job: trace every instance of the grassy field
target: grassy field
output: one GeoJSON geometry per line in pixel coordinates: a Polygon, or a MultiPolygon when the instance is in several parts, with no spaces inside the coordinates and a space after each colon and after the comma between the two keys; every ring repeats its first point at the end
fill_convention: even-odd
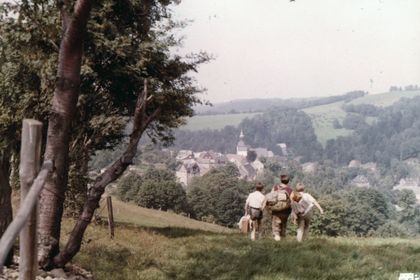
{"type": "MultiPolygon", "coordinates": [[[[141,208],[138,213],[135,206],[125,206],[116,202],[115,206],[120,208],[117,220],[124,221],[117,226],[115,239],[109,240],[106,225],[91,225],[87,231],[81,253],[77,256],[76,261],[94,273],[96,279],[251,279],[259,280],[278,279],[398,279],[399,272],[420,272],[420,240],[363,238],[312,238],[301,244],[296,242],[292,236],[280,242],[275,242],[268,236],[252,243],[246,236],[218,227],[210,227],[205,223],[200,230],[183,217],[177,218],[170,214],[166,222],[152,219],[149,212],[141,208]]],[[[63,235],[70,230],[71,222],[66,220],[63,235]]],[[[156,213],[157,217],[164,219],[165,213],[156,213]]]]}
{"type": "MultiPolygon", "coordinates": [[[[114,218],[117,223],[124,224],[139,225],[143,227],[158,228],[164,228],[168,227],[175,228],[187,228],[193,230],[199,230],[220,233],[232,232],[228,228],[209,223],[202,222],[172,213],[139,207],[133,204],[122,202],[114,198],[113,201],[113,206],[114,218]]],[[[101,210],[99,210],[100,216],[106,218],[105,200],[101,205],[101,210]]]]}
{"type": "Polygon", "coordinates": [[[303,110],[311,119],[314,127],[315,133],[319,142],[324,145],[328,139],[333,139],[339,136],[346,136],[351,134],[352,130],[342,129],[334,129],[333,124],[334,119],[339,120],[342,124],[342,120],[346,117],[346,112],[340,108],[345,103],[341,101],[341,102],[307,108],[303,110]]]}
{"type": "Polygon", "coordinates": [[[349,104],[372,104],[374,105],[383,107],[390,106],[401,98],[412,98],[420,95],[420,91],[398,91],[396,92],[389,92],[377,94],[372,94],[361,97],[351,101],[349,104]]]}
{"type": "Polygon", "coordinates": [[[210,115],[201,115],[195,116],[189,119],[188,120],[186,125],[180,128],[182,129],[196,131],[194,130],[211,129],[223,129],[226,125],[237,126],[244,118],[251,118],[261,113],[239,113],[237,114],[232,114],[210,115]]]}

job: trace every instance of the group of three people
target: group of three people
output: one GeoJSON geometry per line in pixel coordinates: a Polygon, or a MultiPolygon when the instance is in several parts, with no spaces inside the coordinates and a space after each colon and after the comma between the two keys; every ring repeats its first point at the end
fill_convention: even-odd
{"type": "MultiPolygon", "coordinates": [[[[274,194],[278,192],[284,193],[289,201],[286,207],[281,210],[271,210],[272,218],[272,231],[274,239],[278,241],[286,237],[287,224],[289,216],[292,215],[293,222],[297,224],[297,237],[298,243],[305,239],[306,239],[309,233],[309,227],[313,212],[313,206],[316,206],[322,215],[324,211],[322,208],[313,196],[304,191],[305,187],[302,182],[297,184],[295,190],[289,187],[289,183],[290,179],[288,175],[281,175],[280,179],[281,183],[273,187],[271,191],[274,194]]],[[[249,215],[251,219],[251,239],[255,241],[256,235],[260,229],[263,212],[267,204],[267,198],[263,193],[264,185],[260,182],[256,184],[256,191],[252,192],[248,197],[245,204],[245,215],[249,215]]]]}

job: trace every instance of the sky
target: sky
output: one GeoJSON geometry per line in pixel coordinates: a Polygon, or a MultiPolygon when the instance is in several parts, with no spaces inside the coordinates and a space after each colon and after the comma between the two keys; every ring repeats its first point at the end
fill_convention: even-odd
{"type": "Polygon", "coordinates": [[[177,19],[191,19],[191,24],[181,32],[186,37],[181,53],[189,52],[206,51],[214,56],[214,60],[199,68],[199,73],[195,74],[199,85],[207,89],[207,93],[201,97],[214,103],[230,101],[236,99],[259,98],[280,98],[325,96],[341,94],[354,90],[363,90],[373,93],[387,92],[391,85],[404,86],[410,84],[420,84],[420,0],[297,0],[293,1],[285,0],[183,0],[173,10],[177,19]]]}

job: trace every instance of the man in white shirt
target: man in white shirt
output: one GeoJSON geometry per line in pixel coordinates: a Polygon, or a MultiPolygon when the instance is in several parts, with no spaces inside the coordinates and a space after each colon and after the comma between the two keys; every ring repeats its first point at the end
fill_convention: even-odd
{"type": "Polygon", "coordinates": [[[266,200],[265,196],[262,192],[264,185],[259,181],[256,185],[256,191],[252,192],[248,197],[245,204],[245,215],[250,215],[251,221],[251,240],[255,240],[256,234],[259,230],[261,222],[263,215],[263,211],[266,204],[266,200]]]}

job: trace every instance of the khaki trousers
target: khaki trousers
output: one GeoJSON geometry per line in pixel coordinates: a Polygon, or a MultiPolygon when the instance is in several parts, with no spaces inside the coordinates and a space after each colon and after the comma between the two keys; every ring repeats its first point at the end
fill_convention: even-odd
{"type": "Polygon", "coordinates": [[[284,238],[286,237],[287,223],[289,215],[290,214],[286,214],[280,213],[280,214],[272,212],[272,229],[273,235],[277,235],[284,238]]]}
{"type": "Polygon", "coordinates": [[[259,234],[260,229],[261,219],[256,219],[258,220],[251,220],[251,227],[252,227],[250,236],[252,241],[256,239],[257,232],[259,234]]]}
{"type": "Polygon", "coordinates": [[[313,211],[311,210],[304,216],[298,216],[297,221],[298,228],[297,229],[297,241],[300,242],[301,242],[306,239],[309,235],[309,231],[310,223],[313,213],[313,211]]]}

